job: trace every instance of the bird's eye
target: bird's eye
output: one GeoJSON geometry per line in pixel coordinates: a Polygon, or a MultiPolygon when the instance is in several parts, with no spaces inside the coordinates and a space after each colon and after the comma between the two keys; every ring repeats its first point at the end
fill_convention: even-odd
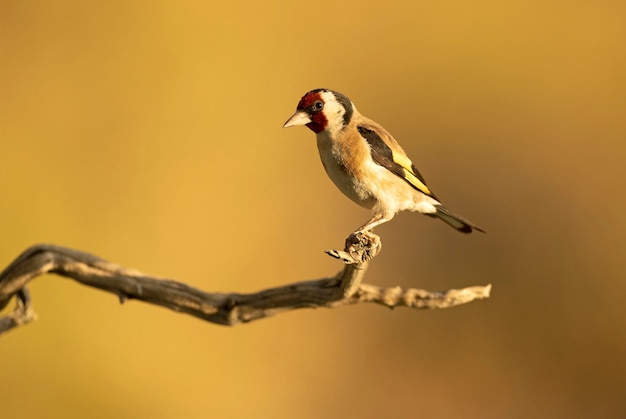
{"type": "Polygon", "coordinates": [[[322,101],[317,101],[313,103],[312,107],[314,111],[320,111],[323,109],[324,105],[322,101]]]}

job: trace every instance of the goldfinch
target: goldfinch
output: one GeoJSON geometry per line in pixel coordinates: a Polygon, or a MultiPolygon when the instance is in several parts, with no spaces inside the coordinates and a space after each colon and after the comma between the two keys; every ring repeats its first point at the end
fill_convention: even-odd
{"type": "Polygon", "coordinates": [[[296,111],[284,124],[283,128],[305,125],[316,134],[318,148],[322,163],[328,175],[341,192],[357,204],[372,210],[372,218],[356,230],[353,234],[364,233],[392,219],[399,211],[408,210],[439,218],[462,233],[470,233],[474,230],[485,232],[469,221],[453,213],[444,206],[427,186],[423,176],[419,172],[398,143],[382,126],[360,114],[351,100],[341,93],[327,89],[315,89],[305,94],[299,101],[296,111]]]}

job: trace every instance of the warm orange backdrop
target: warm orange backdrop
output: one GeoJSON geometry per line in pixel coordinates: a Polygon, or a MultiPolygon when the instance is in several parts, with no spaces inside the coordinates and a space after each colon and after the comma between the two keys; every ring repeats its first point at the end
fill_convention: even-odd
{"type": "Polygon", "coordinates": [[[5,266],[21,251],[35,242],[50,242],[89,251],[121,264],[214,291],[251,291],[288,282],[333,274],[342,267],[321,252],[337,245],[369,215],[338,193],[322,171],[312,133],[304,128],[280,129],[304,92],[321,86],[347,93],[362,112],[384,124],[398,138],[436,192],[450,208],[488,230],[490,234],[465,236],[425,217],[405,213],[379,230],[385,246],[367,276],[369,282],[436,289],[494,283],[493,299],[450,310],[419,312],[362,305],[338,310],[301,311],[235,328],[224,328],[138,302],[120,305],[115,297],[51,275],[38,279],[30,286],[40,320],[0,338],[0,417],[5,418],[346,418],[519,418],[624,417],[626,413],[625,203],[626,145],[626,8],[623,1],[502,1],[448,2],[385,1],[245,2],[61,1],[4,1],[0,2],[0,265],[5,266]]]}

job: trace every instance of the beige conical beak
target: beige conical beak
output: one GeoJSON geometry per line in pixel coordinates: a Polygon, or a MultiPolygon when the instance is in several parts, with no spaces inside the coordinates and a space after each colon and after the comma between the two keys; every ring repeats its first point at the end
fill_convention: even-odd
{"type": "Polygon", "coordinates": [[[312,122],[309,116],[306,112],[302,111],[296,111],[285,123],[282,128],[286,128],[290,127],[295,126],[305,125],[311,122],[312,122]]]}

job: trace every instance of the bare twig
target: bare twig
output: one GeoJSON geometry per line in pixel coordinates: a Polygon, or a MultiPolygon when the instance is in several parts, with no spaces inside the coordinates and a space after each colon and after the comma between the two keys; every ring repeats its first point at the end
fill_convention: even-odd
{"type": "Polygon", "coordinates": [[[128,299],[135,299],[162,306],[222,325],[233,325],[252,321],[295,309],[321,307],[334,308],[363,302],[380,304],[390,307],[431,308],[446,308],[489,297],[491,285],[436,292],[415,289],[385,288],[361,283],[368,266],[368,261],[380,251],[380,239],[372,233],[349,238],[344,251],[330,250],[328,254],[343,261],[346,265],[338,274],[332,277],[294,283],[249,294],[229,293],[208,293],[173,280],[151,277],[135,270],[122,267],[85,252],[48,244],[35,245],[27,249],[10,264],[0,275],[0,309],[5,307],[14,296],[17,304],[14,310],[0,319],[0,333],[30,322],[36,319],[26,287],[27,283],[40,275],[51,273],[71,278],[83,284],[116,294],[122,303],[128,299]]]}

